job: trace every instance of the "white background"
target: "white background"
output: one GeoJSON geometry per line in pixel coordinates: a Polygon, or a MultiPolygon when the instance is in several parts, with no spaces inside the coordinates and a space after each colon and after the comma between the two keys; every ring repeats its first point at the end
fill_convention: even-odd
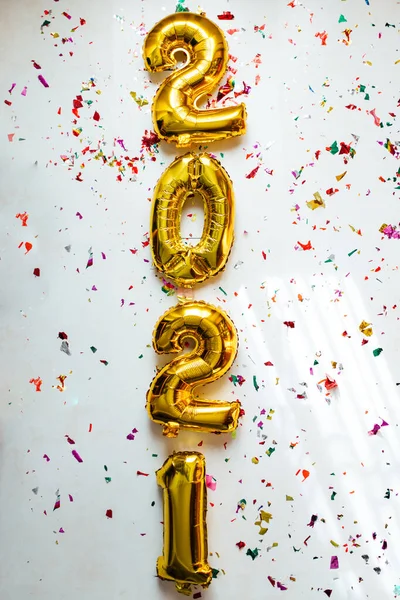
{"type": "MultiPolygon", "coordinates": [[[[158,20],[176,9],[173,1],[1,1],[1,252],[0,587],[0,600],[103,600],[177,597],[173,584],[156,580],[155,562],[162,549],[162,504],[154,473],[173,450],[201,449],[217,486],[208,492],[209,563],[220,572],[207,591],[197,590],[206,599],[328,598],[327,589],[334,600],[392,598],[400,582],[399,527],[399,273],[400,239],[388,239],[378,230],[383,223],[395,225],[399,222],[398,160],[379,142],[398,141],[399,53],[397,49],[400,5],[391,0],[305,0],[288,7],[288,0],[185,2],[192,11],[202,10],[227,33],[237,92],[250,84],[251,92],[236,99],[247,103],[248,125],[246,136],[208,146],[233,178],[236,197],[236,242],[226,269],[220,276],[194,290],[194,296],[226,309],[240,332],[239,354],[230,374],[246,378],[242,386],[234,385],[228,376],[200,391],[211,398],[239,399],[246,411],[235,437],[181,433],[176,440],[166,440],[145,412],[145,395],[160,360],[151,347],[151,331],[159,316],[178,301],[162,291],[163,282],[151,265],[147,238],[152,190],[159,176],[180,151],[162,141],[155,153],[142,148],[141,138],[151,127],[151,100],[163,75],[151,77],[143,70],[141,50],[145,35],[158,20]],[[326,151],[336,139],[355,148],[355,158],[326,151]],[[273,516],[264,537],[255,524],[261,507],[273,516]],[[327,206],[313,211],[306,204],[319,191],[327,206]],[[81,93],[84,104],[74,125],[71,103],[81,93]],[[59,331],[67,333],[71,356],[60,350],[59,331]],[[327,374],[339,384],[328,396],[322,381],[327,374]],[[363,320],[372,324],[373,336],[365,337],[358,328],[363,320]],[[388,424],[374,436],[367,433],[382,417],[388,424]],[[137,158],[138,175],[131,174],[125,156],[137,158]],[[150,103],[140,108],[129,92],[143,96],[150,103]],[[113,156],[126,168],[118,182],[113,156]],[[217,15],[230,9],[233,21],[219,21],[217,15]],[[67,375],[64,392],[57,389],[59,375],[67,375]],[[29,380],[39,377],[43,380],[40,393],[29,380]],[[287,587],[287,592],[271,585],[268,576],[287,587]],[[330,569],[331,555],[339,558],[339,569],[330,569]],[[343,43],[345,28],[351,29],[350,44],[343,43]],[[313,249],[303,251],[298,244],[310,241],[313,249]],[[27,211],[27,227],[16,215],[27,211]],[[138,429],[134,441],[126,439],[132,428],[138,429]],[[79,464],[71,453],[75,448],[84,461],[79,464]],[[41,73],[50,86],[46,89],[37,78],[41,73]],[[327,32],[326,45],[314,34],[327,32]],[[314,528],[307,526],[313,514],[318,516],[314,528]],[[101,147],[107,162],[95,159],[101,147]],[[259,549],[254,561],[245,551],[259,549]],[[71,33],[81,17],[87,22],[71,33]],[[86,268],[91,248],[94,265],[86,268]],[[245,178],[259,164],[255,178],[245,178]],[[83,91],[92,77],[96,86],[83,91]],[[299,469],[311,473],[304,481],[299,469]],[[58,492],[61,505],[53,511],[58,492]],[[242,498],[246,509],[236,509],[242,498]],[[375,125],[374,113],[384,125],[375,125]]],[[[183,212],[183,232],[200,233],[201,211],[188,205],[183,212]]]]}

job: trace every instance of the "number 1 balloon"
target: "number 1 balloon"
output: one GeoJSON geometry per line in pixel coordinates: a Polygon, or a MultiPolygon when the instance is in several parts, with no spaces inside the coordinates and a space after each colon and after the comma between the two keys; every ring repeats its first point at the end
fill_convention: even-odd
{"type": "Polygon", "coordinates": [[[147,36],[144,44],[143,55],[146,68],[151,72],[174,70],[176,66],[176,53],[183,51],[187,58],[187,63],[175,73],[171,74],[160,86],[155,96],[152,109],[154,127],[159,137],[169,142],[175,142],[179,148],[193,144],[213,142],[245,133],[246,110],[244,103],[237,106],[202,110],[198,108],[199,101],[212,91],[226,71],[228,59],[228,48],[223,32],[206,17],[188,12],[182,12],[167,16],[154,26],[147,36]]]}
{"type": "Polygon", "coordinates": [[[195,452],[177,452],[167,458],[163,465],[156,473],[158,485],[163,488],[164,522],[164,534],[163,555],[158,558],[157,565],[157,575],[162,579],[174,581],[178,591],[186,595],[191,595],[191,583],[207,587],[212,579],[212,571],[207,561],[208,550],[207,539],[206,511],[207,493],[205,482],[205,460],[202,454],[195,452]]]}

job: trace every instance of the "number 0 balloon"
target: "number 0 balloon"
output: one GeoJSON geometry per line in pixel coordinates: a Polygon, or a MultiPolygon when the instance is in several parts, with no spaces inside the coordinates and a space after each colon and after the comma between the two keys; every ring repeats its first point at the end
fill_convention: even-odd
{"type": "Polygon", "coordinates": [[[144,44],[143,53],[144,61],[147,69],[154,72],[175,69],[176,65],[175,53],[182,50],[187,58],[187,62],[183,68],[172,74],[162,83],[157,92],[153,104],[153,119],[154,127],[158,135],[169,142],[176,142],[178,147],[190,146],[191,144],[212,142],[245,133],[246,110],[244,105],[205,110],[198,109],[197,103],[214,89],[226,71],[228,59],[228,48],[223,32],[207,18],[193,13],[183,12],[167,16],[154,26],[147,36],[144,44]]]}
{"type": "Polygon", "coordinates": [[[233,243],[234,215],[234,198],[231,180],[219,162],[207,154],[196,155],[189,153],[176,159],[163,173],[155,188],[151,219],[151,248],[154,265],[179,286],[190,287],[215,275],[225,266],[233,243]],[[201,239],[195,247],[183,245],[180,234],[180,225],[183,207],[188,197],[193,196],[198,191],[204,202],[204,227],[201,239]]]}

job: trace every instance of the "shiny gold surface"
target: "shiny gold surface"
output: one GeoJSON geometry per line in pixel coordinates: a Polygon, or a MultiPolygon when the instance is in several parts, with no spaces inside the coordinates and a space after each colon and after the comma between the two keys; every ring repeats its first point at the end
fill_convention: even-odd
{"type": "Polygon", "coordinates": [[[225,266],[233,243],[234,231],[234,198],[232,182],[225,170],[217,160],[205,153],[198,155],[189,153],[176,159],[161,176],[155,189],[151,217],[151,248],[153,261],[157,268],[173,281],[177,285],[183,287],[191,287],[218,273],[225,266]],[[204,202],[204,227],[201,239],[195,247],[184,245],[181,238],[180,225],[183,207],[187,198],[193,196],[198,191],[204,202]]]}
{"type": "Polygon", "coordinates": [[[163,434],[169,437],[177,437],[180,427],[213,433],[233,431],[237,426],[241,403],[201,399],[195,399],[194,392],[197,387],[217,380],[227,372],[233,363],[237,352],[238,342],[236,329],[232,321],[223,311],[204,302],[189,301],[170,309],[160,318],[155,327],[153,335],[153,347],[158,354],[182,352],[184,339],[192,339],[195,344],[194,349],[180,357],[174,359],[157,373],[147,394],[147,410],[152,420],[163,425],[163,434]]]}
{"type": "Polygon", "coordinates": [[[212,577],[212,572],[207,560],[208,551],[207,536],[206,513],[207,492],[205,482],[205,460],[202,454],[195,452],[177,452],[167,458],[163,465],[156,473],[158,485],[163,488],[164,530],[163,555],[158,558],[157,565],[157,574],[162,579],[174,581],[178,591],[187,595],[191,595],[191,583],[208,587],[212,577]]]}
{"type": "Polygon", "coordinates": [[[187,56],[187,62],[182,68],[168,76],[158,89],[153,102],[152,111],[154,128],[159,137],[183,147],[193,144],[213,142],[245,133],[246,123],[246,111],[244,103],[238,106],[204,110],[198,108],[199,101],[207,95],[211,93],[226,71],[228,59],[228,48],[223,32],[206,17],[188,12],[181,12],[167,16],[154,26],[147,36],[143,48],[143,56],[146,68],[151,72],[174,70],[176,66],[175,53],[182,50],[187,56]]]}

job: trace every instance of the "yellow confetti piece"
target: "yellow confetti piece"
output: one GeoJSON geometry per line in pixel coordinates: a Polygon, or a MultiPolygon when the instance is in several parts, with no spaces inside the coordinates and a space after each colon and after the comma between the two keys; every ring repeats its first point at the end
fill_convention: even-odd
{"type": "Polygon", "coordinates": [[[383,233],[383,231],[389,226],[385,223],[383,223],[379,229],[380,232],[383,233]]]}
{"type": "Polygon", "coordinates": [[[140,108],[141,107],[142,107],[148,104],[150,103],[146,100],[146,99],[141,96],[138,96],[136,92],[132,91],[131,90],[130,95],[140,108]]]}
{"type": "Polygon", "coordinates": [[[312,210],[314,210],[319,207],[325,207],[325,204],[319,192],[317,192],[313,194],[314,198],[315,199],[307,202],[307,206],[312,210]]]}
{"type": "Polygon", "coordinates": [[[400,63],[400,59],[396,61],[395,62],[394,64],[396,65],[400,63]]]}
{"type": "Polygon", "coordinates": [[[273,518],[272,514],[262,510],[260,512],[260,518],[263,522],[264,521],[269,524],[270,520],[273,518]]]}
{"type": "Polygon", "coordinates": [[[294,498],[292,496],[286,495],[286,501],[294,501],[294,498]]]}
{"type": "Polygon", "coordinates": [[[60,37],[58,33],[51,33],[51,36],[55,39],[60,37]]]}
{"type": "Polygon", "coordinates": [[[251,459],[253,464],[257,464],[259,463],[259,459],[256,457],[254,457],[251,459]]]}
{"type": "Polygon", "coordinates": [[[330,543],[335,547],[339,547],[339,544],[335,542],[332,540],[330,540],[330,543]]]}
{"type": "Polygon", "coordinates": [[[364,335],[368,337],[372,336],[373,334],[373,330],[371,324],[372,323],[367,323],[367,322],[363,320],[360,324],[359,327],[360,332],[364,335]]]}
{"type": "Polygon", "coordinates": [[[372,66],[373,63],[370,61],[363,61],[363,63],[369,65],[367,66],[372,66]]]}
{"type": "Polygon", "coordinates": [[[339,181],[347,174],[347,171],[345,171],[345,172],[339,175],[336,175],[336,180],[339,181]]]}

